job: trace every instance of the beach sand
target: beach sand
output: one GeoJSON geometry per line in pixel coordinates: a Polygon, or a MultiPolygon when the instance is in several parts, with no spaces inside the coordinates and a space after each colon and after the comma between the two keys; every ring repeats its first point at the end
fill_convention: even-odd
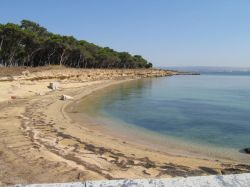
{"type": "Polygon", "coordinates": [[[219,160],[192,157],[188,156],[178,156],[173,153],[168,153],[152,150],[146,147],[136,145],[121,138],[112,136],[102,131],[98,127],[89,125],[86,121],[80,122],[72,119],[65,110],[66,107],[86,96],[112,85],[139,78],[153,77],[175,75],[176,72],[153,70],[80,70],[63,68],[55,70],[51,69],[29,73],[25,73],[15,76],[2,76],[0,79],[0,185],[14,184],[64,182],[103,179],[146,178],[162,178],[180,176],[187,176],[238,173],[250,172],[250,166],[230,160],[223,159],[219,160]],[[49,82],[58,81],[60,86],[58,90],[52,90],[48,88],[49,82]],[[64,94],[72,96],[75,100],[68,100],[64,101],[59,98],[64,94]]]}

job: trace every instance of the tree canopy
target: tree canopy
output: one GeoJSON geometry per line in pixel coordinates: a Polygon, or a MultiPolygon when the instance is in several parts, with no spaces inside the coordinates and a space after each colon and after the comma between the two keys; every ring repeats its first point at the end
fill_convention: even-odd
{"type": "Polygon", "coordinates": [[[71,36],[63,36],[49,32],[47,29],[34,22],[27,20],[22,20],[20,24],[14,24],[10,23],[4,24],[0,24],[0,66],[10,67],[13,66],[29,66],[34,67],[48,65],[61,65],[79,68],[151,68],[152,64],[139,55],[132,55],[126,52],[118,52],[108,47],[101,47],[83,40],[78,40],[71,36]]]}

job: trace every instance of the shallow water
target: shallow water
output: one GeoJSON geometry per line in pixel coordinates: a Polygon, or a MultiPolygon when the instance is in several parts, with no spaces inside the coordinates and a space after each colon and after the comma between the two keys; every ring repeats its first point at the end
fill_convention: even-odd
{"type": "Polygon", "coordinates": [[[88,98],[89,104],[78,107],[78,112],[84,112],[91,116],[96,116],[105,118],[115,122],[119,122],[120,126],[129,126],[130,129],[144,129],[149,132],[154,132],[154,135],[169,137],[188,144],[213,147],[219,149],[227,149],[238,154],[241,149],[246,147],[250,147],[250,76],[234,76],[202,75],[200,76],[178,76],[139,80],[121,84],[109,88],[88,98]]]}

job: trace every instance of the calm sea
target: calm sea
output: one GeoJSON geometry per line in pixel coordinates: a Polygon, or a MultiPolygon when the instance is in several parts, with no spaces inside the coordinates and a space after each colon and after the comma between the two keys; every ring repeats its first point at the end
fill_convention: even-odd
{"type": "Polygon", "coordinates": [[[157,135],[168,137],[187,143],[201,145],[232,150],[238,153],[243,148],[250,147],[250,76],[244,75],[201,75],[197,76],[178,76],[138,80],[125,83],[111,87],[97,94],[95,94],[88,99],[91,104],[83,105],[84,111],[92,115],[101,116],[116,121],[122,122],[123,125],[129,124],[130,127],[137,129],[144,129],[157,135]]]}

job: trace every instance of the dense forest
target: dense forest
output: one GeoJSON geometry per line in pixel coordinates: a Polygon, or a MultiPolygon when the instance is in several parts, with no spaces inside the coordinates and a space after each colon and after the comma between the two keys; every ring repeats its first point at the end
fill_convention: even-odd
{"type": "Polygon", "coordinates": [[[153,66],[139,55],[132,55],[126,52],[118,52],[108,47],[101,47],[83,40],[78,40],[71,36],[63,36],[49,32],[47,29],[34,22],[27,20],[23,20],[20,25],[10,23],[4,24],[0,24],[0,66],[8,67],[17,66],[27,66],[34,67],[48,65],[62,65],[70,67],[83,68],[149,68],[153,66]]]}

